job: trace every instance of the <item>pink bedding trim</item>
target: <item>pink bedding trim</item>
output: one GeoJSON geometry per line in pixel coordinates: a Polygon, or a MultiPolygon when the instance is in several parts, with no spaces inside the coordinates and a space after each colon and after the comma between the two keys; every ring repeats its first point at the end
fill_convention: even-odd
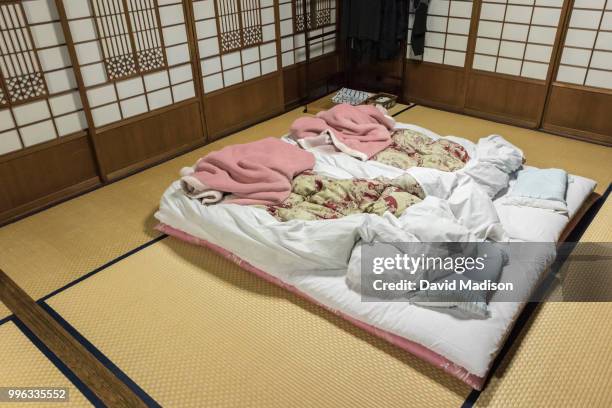
{"type": "Polygon", "coordinates": [[[465,369],[422,345],[358,320],[340,311],[329,308],[293,286],[285,283],[279,279],[255,267],[226,249],[160,222],[156,227],[157,230],[186,242],[208,248],[218,253],[227,259],[235,263],[242,268],[307,300],[339,316],[365,331],[377,336],[425,361],[438,367],[449,374],[457,378],[476,390],[481,390],[486,379],[470,373],[465,369]]]}

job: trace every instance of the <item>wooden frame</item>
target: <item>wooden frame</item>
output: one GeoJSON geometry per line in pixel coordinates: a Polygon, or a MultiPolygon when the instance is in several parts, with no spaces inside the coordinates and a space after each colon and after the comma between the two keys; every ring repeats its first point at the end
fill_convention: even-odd
{"type": "Polygon", "coordinates": [[[98,41],[101,46],[104,57],[104,64],[109,81],[123,80],[146,73],[149,73],[168,68],[163,37],[161,30],[161,22],[157,0],[89,0],[90,2],[98,34],[98,41]]]}
{"type": "Polygon", "coordinates": [[[333,25],[331,18],[331,11],[336,9],[331,0],[292,0],[293,19],[294,33],[300,33],[321,28],[328,26],[333,25]]]}
{"type": "MultiPolygon", "coordinates": [[[[582,68],[586,69],[584,80],[582,85],[557,81],[557,74],[561,64],[562,55],[570,25],[571,14],[574,9],[574,0],[568,0],[567,11],[563,25],[563,34],[559,41],[559,48],[555,56],[555,66],[550,78],[546,105],[542,113],[541,127],[546,131],[564,136],[605,145],[612,146],[612,123],[609,119],[610,108],[612,107],[612,89],[600,88],[584,85],[587,78],[589,67],[591,63],[601,25],[600,19],[597,30],[585,28],[578,28],[585,31],[597,31],[596,38],[594,39],[588,66],[582,68]]],[[[604,2],[601,19],[606,8],[604,2]]],[[[595,10],[582,7],[579,10],[595,10]]]]}
{"type": "MultiPolygon", "coordinates": [[[[599,88],[582,84],[575,84],[558,81],[556,77],[561,63],[561,57],[570,23],[574,0],[565,0],[562,5],[549,6],[512,3],[505,4],[484,0],[475,0],[472,8],[471,23],[465,66],[461,68],[430,62],[417,62],[408,58],[404,72],[405,83],[403,95],[405,99],[425,105],[534,129],[541,129],[555,134],[612,146],[612,124],[609,120],[609,112],[612,105],[612,89],[599,88]],[[496,38],[478,33],[480,23],[494,22],[503,26],[507,21],[480,19],[483,3],[500,4],[504,6],[537,7],[543,10],[554,9],[559,10],[559,21],[556,28],[546,22],[541,26],[556,30],[554,41],[543,43],[536,42],[527,35],[525,41],[509,39],[501,34],[496,38]],[[474,58],[482,53],[476,52],[476,42],[478,38],[491,39],[499,42],[497,50],[492,57],[496,59],[500,56],[499,45],[503,42],[525,44],[521,58],[503,57],[512,60],[519,60],[521,65],[518,76],[474,68],[474,58]],[[550,56],[545,73],[538,79],[523,76],[523,66],[531,61],[526,54],[528,44],[550,46],[550,56]],[[433,76],[437,81],[430,81],[433,76]]],[[[533,10],[528,23],[513,21],[507,23],[525,27],[539,27],[534,22],[533,10]]],[[[589,64],[582,68],[588,71],[596,48],[594,45],[589,64]]],[[[603,20],[599,20],[599,30],[580,27],[580,30],[599,31],[603,20]]],[[[585,6],[579,6],[580,10],[596,10],[585,6]]],[[[602,19],[606,6],[600,9],[602,19]]],[[[543,65],[543,61],[532,61],[543,65]]],[[[608,8],[611,0],[607,0],[608,8]]]]}
{"type": "Polygon", "coordinates": [[[0,53],[0,107],[10,107],[47,97],[49,93],[38,56],[38,49],[33,40],[29,25],[25,17],[25,12],[20,1],[15,0],[0,3],[0,27],[4,26],[5,28],[0,28],[0,49],[6,49],[8,53],[0,53]]]}
{"type": "Polygon", "coordinates": [[[263,33],[261,15],[261,4],[260,0],[214,0],[219,47],[220,55],[233,52],[263,44],[263,33]]]}

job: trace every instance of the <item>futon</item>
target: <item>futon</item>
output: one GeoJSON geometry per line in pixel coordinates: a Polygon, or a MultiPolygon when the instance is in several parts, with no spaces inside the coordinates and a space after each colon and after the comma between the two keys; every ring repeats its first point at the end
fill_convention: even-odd
{"type": "MultiPolygon", "coordinates": [[[[386,177],[392,179],[409,174],[419,181],[428,195],[424,200],[406,209],[400,218],[391,215],[359,214],[332,220],[294,221],[281,222],[263,208],[231,204],[205,205],[186,196],[177,180],[163,194],[156,217],[160,223],[157,229],[185,241],[211,248],[248,270],[310,300],[450,373],[476,389],[481,389],[491,365],[524,305],[524,301],[496,302],[495,294],[489,305],[489,316],[485,319],[465,319],[403,302],[363,302],[361,295],[348,287],[346,278],[355,243],[372,241],[377,236],[403,241],[520,241],[557,243],[562,232],[595,188],[595,181],[570,174],[566,195],[568,213],[564,214],[544,209],[505,205],[502,199],[526,166],[522,166],[522,152],[498,136],[491,136],[476,144],[460,138],[445,138],[462,145],[473,160],[462,171],[450,172],[419,168],[404,170],[373,161],[357,160],[343,153],[315,152],[315,171],[337,179],[386,177]]],[[[510,263],[501,273],[500,283],[519,277],[529,290],[524,295],[525,301],[555,258],[554,244],[526,267],[510,263]]],[[[420,131],[434,139],[441,139],[434,132],[407,124],[398,124],[397,128],[407,128],[420,131]]]]}

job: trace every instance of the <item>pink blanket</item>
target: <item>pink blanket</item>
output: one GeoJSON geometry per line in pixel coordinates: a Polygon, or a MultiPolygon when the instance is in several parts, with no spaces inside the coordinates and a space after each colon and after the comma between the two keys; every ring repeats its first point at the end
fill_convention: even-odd
{"type": "Polygon", "coordinates": [[[316,117],[303,117],[296,120],[291,127],[290,136],[300,144],[303,148],[307,149],[323,145],[333,145],[339,150],[362,160],[367,160],[392,144],[391,133],[395,125],[395,121],[387,115],[385,109],[369,105],[352,106],[347,104],[340,104],[327,111],[319,112],[316,117]]]}
{"type": "Polygon", "coordinates": [[[275,205],[282,203],[290,194],[292,180],[298,174],[314,167],[315,160],[313,155],[295,146],[272,137],[255,142],[229,146],[203,157],[191,168],[184,168],[181,172],[181,185],[184,191],[188,196],[199,199],[205,204],[220,202],[226,192],[231,194],[222,202],[248,205],[252,204],[275,205]]]}

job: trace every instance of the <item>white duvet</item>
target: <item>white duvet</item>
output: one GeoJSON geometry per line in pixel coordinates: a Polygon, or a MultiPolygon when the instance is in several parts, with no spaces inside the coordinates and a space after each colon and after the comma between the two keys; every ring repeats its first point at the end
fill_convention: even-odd
{"type": "MultiPolygon", "coordinates": [[[[400,302],[361,302],[361,295],[347,288],[346,277],[353,250],[358,242],[385,241],[513,241],[556,242],[567,224],[596,186],[594,181],[571,175],[566,198],[569,215],[543,209],[502,205],[501,199],[522,163],[522,152],[498,136],[491,136],[476,144],[461,138],[447,137],[465,146],[473,159],[465,168],[455,173],[445,173],[430,169],[417,168],[408,170],[423,186],[428,195],[425,200],[407,209],[401,217],[358,214],[335,220],[279,222],[264,210],[258,208],[228,204],[205,206],[183,194],[178,181],[172,184],[163,195],[156,217],[160,222],[224,248],[258,268],[293,286],[330,308],[338,310],[371,325],[421,344],[480,377],[484,377],[524,304],[517,302],[490,302],[490,317],[482,320],[460,319],[451,315],[400,302]]],[[[315,171],[337,178],[373,178],[381,176],[393,178],[403,175],[404,171],[372,161],[363,162],[345,155],[314,152],[316,157],[315,171]]],[[[530,267],[517,267],[511,263],[503,270],[501,282],[519,276],[529,289],[533,288],[554,257],[552,251],[530,267]]],[[[441,137],[428,130],[400,123],[397,127],[409,127],[422,131],[433,138],[441,137]]]]}

